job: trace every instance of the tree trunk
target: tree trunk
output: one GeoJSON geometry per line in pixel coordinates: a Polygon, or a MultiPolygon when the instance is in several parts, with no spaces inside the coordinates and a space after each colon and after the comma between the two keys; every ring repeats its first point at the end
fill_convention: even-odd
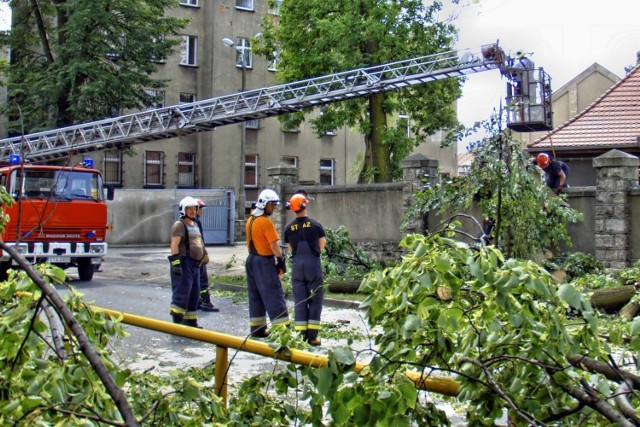
{"type": "Polygon", "coordinates": [[[359,288],[363,278],[353,278],[351,279],[331,279],[326,281],[327,290],[334,293],[340,293],[355,294],[359,288]]]}
{"type": "Polygon", "coordinates": [[[372,181],[376,183],[391,181],[391,162],[389,145],[384,143],[384,134],[386,127],[386,114],[384,110],[384,102],[385,98],[384,94],[375,94],[370,96],[368,100],[370,129],[365,137],[366,147],[363,166],[359,178],[359,183],[367,183],[372,181]],[[371,179],[373,172],[373,181],[371,179]]]}
{"type": "Polygon", "coordinates": [[[385,143],[384,134],[387,126],[386,119],[386,115],[384,108],[385,94],[380,93],[372,95],[370,101],[371,110],[370,115],[372,139],[372,144],[375,148],[373,152],[376,172],[374,176],[376,183],[391,182],[390,149],[389,144],[385,143]]]}
{"type": "Polygon", "coordinates": [[[630,321],[631,320],[635,317],[640,310],[640,304],[635,302],[630,302],[624,306],[619,312],[620,316],[625,318],[630,321]]]}
{"type": "Polygon", "coordinates": [[[608,312],[613,312],[618,311],[625,306],[636,292],[635,286],[627,285],[613,288],[595,290],[590,299],[591,303],[595,308],[602,309],[608,312]]]}

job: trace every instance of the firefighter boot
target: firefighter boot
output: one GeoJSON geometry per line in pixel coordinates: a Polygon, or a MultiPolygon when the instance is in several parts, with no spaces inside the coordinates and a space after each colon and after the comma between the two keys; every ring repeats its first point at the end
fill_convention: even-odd
{"type": "Polygon", "coordinates": [[[173,323],[178,324],[182,324],[184,315],[181,313],[173,312],[169,313],[171,314],[173,321],[173,323]]]}
{"type": "Polygon", "coordinates": [[[203,328],[199,326],[197,322],[197,319],[184,319],[182,322],[183,325],[197,328],[201,329],[203,328]]]}
{"type": "Polygon", "coordinates": [[[211,302],[210,295],[208,291],[208,290],[202,293],[201,293],[198,305],[198,309],[203,311],[210,312],[219,312],[219,309],[214,306],[211,302]]]}

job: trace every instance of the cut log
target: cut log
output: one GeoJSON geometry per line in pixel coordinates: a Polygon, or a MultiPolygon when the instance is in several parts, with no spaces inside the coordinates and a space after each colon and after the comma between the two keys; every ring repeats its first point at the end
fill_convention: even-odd
{"type": "Polygon", "coordinates": [[[619,312],[620,316],[625,318],[630,321],[635,317],[640,310],[640,304],[636,302],[630,302],[624,306],[619,312]]]}
{"type": "Polygon", "coordinates": [[[330,292],[336,293],[340,293],[355,294],[359,288],[363,278],[347,278],[345,279],[331,279],[325,281],[325,285],[330,292]]]}
{"type": "Polygon", "coordinates": [[[599,289],[593,292],[590,298],[591,304],[596,308],[601,309],[607,312],[617,312],[625,306],[636,292],[635,286],[629,285],[625,285],[612,288],[599,289]]]}
{"type": "Polygon", "coordinates": [[[557,284],[561,284],[566,282],[567,276],[567,274],[565,270],[557,270],[552,272],[552,276],[554,280],[557,284]]]}

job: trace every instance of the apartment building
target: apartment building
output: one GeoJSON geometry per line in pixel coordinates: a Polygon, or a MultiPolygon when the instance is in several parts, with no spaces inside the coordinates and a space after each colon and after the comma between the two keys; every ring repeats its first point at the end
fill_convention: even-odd
{"type": "MultiPolygon", "coordinates": [[[[364,151],[364,137],[353,129],[341,128],[320,137],[315,135],[308,123],[303,122],[297,129],[284,128],[276,117],[218,127],[209,132],[202,132],[182,137],[137,144],[128,149],[90,152],[81,157],[92,157],[96,167],[102,170],[107,183],[125,189],[151,189],[233,188],[238,195],[242,184],[246,193],[245,211],[249,210],[259,191],[268,182],[267,168],[283,163],[299,168],[299,178],[302,183],[334,185],[352,184],[357,181],[356,163],[364,151]]],[[[266,13],[277,15],[278,9],[269,10],[266,0],[179,0],[179,5],[168,13],[191,20],[182,35],[182,43],[175,55],[158,64],[157,77],[171,81],[165,89],[151,92],[158,101],[149,108],[187,103],[241,91],[274,85],[277,64],[252,54],[251,41],[261,30],[261,22],[266,13]]],[[[429,158],[439,160],[443,174],[454,173],[456,168],[456,147],[440,149],[440,135],[434,135],[433,140],[415,149],[429,158]]]]}

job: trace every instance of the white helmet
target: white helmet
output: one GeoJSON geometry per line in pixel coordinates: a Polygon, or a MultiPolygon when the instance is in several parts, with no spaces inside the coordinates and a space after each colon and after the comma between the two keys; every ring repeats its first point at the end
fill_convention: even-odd
{"type": "Polygon", "coordinates": [[[199,205],[198,201],[194,198],[190,196],[187,196],[180,201],[179,206],[179,212],[181,217],[185,217],[186,215],[186,208],[189,207],[198,207],[199,205]]]}
{"type": "Polygon", "coordinates": [[[278,204],[280,201],[279,197],[276,192],[271,189],[265,189],[259,194],[257,202],[255,204],[255,209],[252,214],[254,216],[259,216],[264,214],[264,210],[267,205],[267,203],[272,202],[278,204]]]}
{"type": "Polygon", "coordinates": [[[259,209],[264,209],[268,202],[275,202],[277,205],[280,201],[279,197],[276,192],[270,189],[265,189],[260,193],[257,201],[255,207],[259,209]]]}

